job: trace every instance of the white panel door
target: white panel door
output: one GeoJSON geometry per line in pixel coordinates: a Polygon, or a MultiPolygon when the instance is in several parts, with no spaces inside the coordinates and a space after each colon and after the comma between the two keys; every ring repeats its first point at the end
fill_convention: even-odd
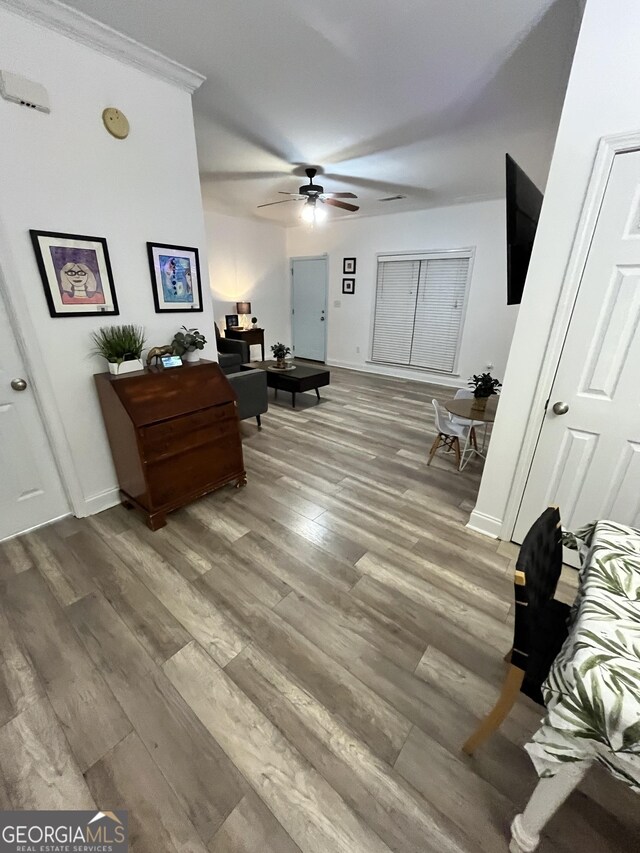
{"type": "Polygon", "coordinates": [[[559,504],[564,527],[574,528],[603,517],[640,528],[640,152],[622,153],[615,157],[583,275],[514,532],[514,541],[521,542],[530,525],[548,504],[559,504]]]}
{"type": "Polygon", "coordinates": [[[46,523],[69,512],[69,508],[33,394],[12,332],[5,305],[0,295],[0,540],[46,523]],[[21,391],[22,385],[21,379],[27,386],[21,391]]]}
{"type": "Polygon", "coordinates": [[[302,358],[324,362],[326,357],[326,318],[327,296],[327,258],[298,258],[291,261],[292,279],[292,322],[294,357],[302,358]]]}

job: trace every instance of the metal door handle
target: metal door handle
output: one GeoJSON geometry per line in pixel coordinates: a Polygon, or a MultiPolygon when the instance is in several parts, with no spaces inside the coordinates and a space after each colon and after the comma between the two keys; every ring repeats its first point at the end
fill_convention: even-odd
{"type": "Polygon", "coordinates": [[[557,415],[562,415],[566,414],[569,410],[569,406],[565,402],[559,401],[554,403],[552,407],[553,412],[557,415]]]}
{"type": "Polygon", "coordinates": [[[319,319],[322,321],[326,320],[325,319],[325,317],[323,316],[319,319]]]}
{"type": "Polygon", "coordinates": [[[10,384],[12,389],[16,391],[22,391],[26,390],[27,386],[27,382],[22,378],[18,378],[12,380],[10,384]]]}

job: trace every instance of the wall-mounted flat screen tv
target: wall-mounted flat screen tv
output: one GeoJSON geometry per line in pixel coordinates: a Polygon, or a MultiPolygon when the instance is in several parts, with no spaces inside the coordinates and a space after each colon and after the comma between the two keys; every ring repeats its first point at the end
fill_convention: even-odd
{"type": "Polygon", "coordinates": [[[521,301],[543,199],[543,195],[531,180],[508,153],[506,159],[506,210],[507,232],[507,304],[519,304],[521,301]]]}

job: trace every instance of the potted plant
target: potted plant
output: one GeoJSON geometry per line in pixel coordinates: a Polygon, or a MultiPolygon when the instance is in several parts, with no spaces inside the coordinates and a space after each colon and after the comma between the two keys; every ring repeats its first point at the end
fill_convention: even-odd
{"type": "Polygon", "coordinates": [[[501,383],[487,372],[479,375],[473,375],[467,383],[473,388],[474,402],[471,408],[477,411],[484,411],[487,401],[489,397],[498,393],[498,389],[501,388],[501,383]]]}
{"type": "Polygon", "coordinates": [[[290,354],[291,350],[282,343],[278,342],[270,347],[276,362],[276,367],[283,370],[286,366],[286,356],[290,354]]]}
{"type": "Polygon", "coordinates": [[[197,328],[189,328],[182,326],[180,331],[175,333],[172,343],[174,353],[182,357],[185,362],[197,362],[200,358],[200,352],[204,347],[207,342],[204,336],[197,328]]]}
{"type": "Polygon", "coordinates": [[[103,327],[92,333],[92,339],[95,346],[93,353],[102,356],[107,360],[110,374],[123,374],[136,371],[143,370],[142,355],[145,339],[143,327],[128,324],[103,327]]]}

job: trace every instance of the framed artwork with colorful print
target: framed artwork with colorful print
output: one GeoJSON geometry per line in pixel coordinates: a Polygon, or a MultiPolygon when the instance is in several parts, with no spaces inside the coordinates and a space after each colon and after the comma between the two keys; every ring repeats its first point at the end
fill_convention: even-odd
{"type": "Polygon", "coordinates": [[[201,282],[198,249],[163,244],[147,243],[149,262],[156,313],[174,312],[199,312],[203,310],[202,303],[201,282]]]}
{"type": "Polygon", "coordinates": [[[107,315],[119,315],[118,307],[106,239],[102,238],[53,232],[30,230],[31,237],[50,315],[56,317],[107,315]]]}

